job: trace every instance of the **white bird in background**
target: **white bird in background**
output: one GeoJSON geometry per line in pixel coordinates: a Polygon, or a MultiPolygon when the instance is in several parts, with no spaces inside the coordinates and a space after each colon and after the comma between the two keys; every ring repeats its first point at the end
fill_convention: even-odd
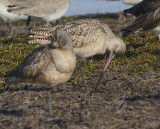
{"type": "Polygon", "coordinates": [[[84,75],[84,59],[98,54],[104,54],[106,51],[109,52],[109,57],[105,67],[104,68],[101,74],[98,82],[96,86],[97,87],[107,68],[113,59],[116,55],[122,55],[124,54],[126,50],[126,46],[124,42],[112,32],[110,28],[104,23],[98,20],[94,19],[85,19],[81,20],[77,20],[63,24],[54,26],[52,27],[43,27],[32,30],[31,31],[32,34],[35,39],[31,41],[28,42],[31,43],[36,43],[41,44],[43,45],[51,42],[50,37],[53,31],[57,29],[61,29],[67,32],[71,37],[73,45],[73,50],[78,58],[80,58],[82,62],[81,73],[82,73],[82,77],[87,93],[87,89],[85,80],[84,75]]]}
{"type": "Polygon", "coordinates": [[[10,0],[11,4],[9,7],[8,11],[13,13],[20,14],[24,14],[30,16],[41,18],[43,20],[47,22],[47,26],[49,25],[50,21],[56,20],[63,16],[64,14],[67,10],[69,6],[71,1],[69,0],[10,0]]]}
{"type": "Polygon", "coordinates": [[[10,27],[10,36],[12,36],[13,30],[13,25],[16,21],[20,20],[23,16],[22,14],[14,14],[7,11],[8,7],[7,6],[12,3],[9,2],[9,0],[0,0],[0,21],[1,19],[4,23],[8,24],[6,25],[10,27]]]}
{"type": "Polygon", "coordinates": [[[133,5],[134,5],[142,1],[143,0],[97,0],[100,1],[120,1],[126,4],[133,5]]]}
{"type": "MultiPolygon", "coordinates": [[[[67,32],[61,30],[57,30],[52,33],[51,40],[51,44],[47,45],[41,47],[36,49],[23,60],[21,64],[11,70],[7,72],[6,73],[5,78],[6,76],[5,81],[7,84],[14,83],[29,83],[36,84],[47,87],[52,86],[59,85],[59,84],[67,82],[72,74],[76,65],[76,57],[73,51],[73,46],[71,38],[67,33],[67,32]]],[[[52,116],[51,113],[51,108],[49,107],[50,116],[52,116]]]]}

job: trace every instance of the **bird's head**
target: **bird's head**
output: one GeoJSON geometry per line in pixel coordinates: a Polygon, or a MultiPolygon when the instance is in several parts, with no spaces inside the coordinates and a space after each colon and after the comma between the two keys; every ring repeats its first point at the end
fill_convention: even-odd
{"type": "Polygon", "coordinates": [[[123,43],[123,39],[122,41],[119,37],[115,37],[110,40],[110,44],[108,44],[107,49],[107,50],[109,53],[109,57],[105,66],[100,75],[99,79],[95,88],[95,90],[98,86],[100,82],[100,81],[102,78],[104,74],[110,63],[111,63],[115,56],[120,56],[124,54],[126,50],[126,46],[124,42],[123,43]]]}
{"type": "Polygon", "coordinates": [[[73,46],[72,41],[70,35],[65,31],[61,30],[57,29],[59,30],[55,30],[52,34],[51,41],[51,45],[56,48],[67,49],[73,49],[73,46]]]}
{"type": "Polygon", "coordinates": [[[112,40],[111,44],[108,45],[108,49],[107,50],[109,53],[109,57],[113,59],[115,56],[120,56],[124,54],[126,50],[126,46],[123,40],[118,37],[116,37],[113,39],[112,40]]]}

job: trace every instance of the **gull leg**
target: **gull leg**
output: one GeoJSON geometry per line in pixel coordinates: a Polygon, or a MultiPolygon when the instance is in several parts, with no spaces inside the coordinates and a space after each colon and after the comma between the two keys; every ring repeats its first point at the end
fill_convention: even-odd
{"type": "Polygon", "coordinates": [[[31,16],[28,16],[27,23],[26,21],[26,26],[28,26],[29,25],[31,20],[31,16]]]}
{"type": "Polygon", "coordinates": [[[56,25],[60,23],[60,22],[57,18],[56,23],[56,25]]]}
{"type": "Polygon", "coordinates": [[[7,25],[9,29],[9,34],[8,38],[11,38],[13,33],[13,25],[11,23],[7,23],[7,25]]]}
{"type": "Polygon", "coordinates": [[[11,28],[10,35],[12,38],[14,27],[11,23],[11,28]]]}
{"type": "Polygon", "coordinates": [[[47,21],[46,26],[45,24],[46,27],[51,26],[50,22],[47,21]]]}

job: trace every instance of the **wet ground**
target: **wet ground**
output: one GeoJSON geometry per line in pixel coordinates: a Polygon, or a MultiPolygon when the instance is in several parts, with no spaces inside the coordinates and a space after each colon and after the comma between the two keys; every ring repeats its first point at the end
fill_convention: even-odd
{"type": "MultiPolygon", "coordinates": [[[[10,85],[9,90],[3,90],[3,84],[0,88],[0,128],[3,129],[9,128],[28,129],[46,129],[50,128],[59,129],[59,128],[66,129],[131,129],[129,128],[138,129],[160,129],[160,58],[159,47],[154,51],[146,49],[146,52],[154,55],[153,64],[142,63],[138,65],[145,65],[142,67],[130,64],[129,61],[133,61],[133,54],[130,47],[137,47],[134,49],[138,51],[140,47],[144,47],[140,43],[138,47],[132,44],[128,46],[128,50],[125,56],[116,60],[112,63],[111,68],[107,70],[103,79],[96,91],[94,89],[99,76],[98,76],[105,63],[104,58],[106,59],[107,55],[88,59],[85,66],[87,85],[88,95],[86,95],[85,89],[80,78],[79,63],[77,63],[77,67],[71,79],[65,84],[51,88],[41,88],[34,85],[26,84],[10,85]],[[52,110],[52,117],[49,116],[47,99],[46,98],[48,91],[51,91],[50,100],[52,110]],[[149,65],[155,66],[151,69],[149,65]],[[140,71],[136,71],[136,67],[140,71]],[[130,67],[135,67],[134,69],[130,67]]],[[[117,20],[111,18],[106,21],[113,30],[117,33],[125,22],[121,21],[117,22],[117,20]]],[[[153,39],[142,36],[144,42],[151,42],[153,39]]],[[[128,44],[132,37],[125,42],[128,44]]],[[[5,68],[11,68],[6,64],[5,68]]],[[[4,66],[1,69],[1,75],[3,70],[4,66]]],[[[3,82],[3,78],[1,78],[0,82],[3,82]]],[[[156,44],[160,43],[156,40],[156,44]]],[[[136,39],[141,40],[141,37],[136,39]]],[[[130,20],[126,23],[129,24],[130,20]]],[[[4,39],[0,42],[3,43],[4,39]]],[[[146,53],[143,54],[144,58],[146,53]]],[[[145,45],[144,49],[147,45],[145,45]]]]}

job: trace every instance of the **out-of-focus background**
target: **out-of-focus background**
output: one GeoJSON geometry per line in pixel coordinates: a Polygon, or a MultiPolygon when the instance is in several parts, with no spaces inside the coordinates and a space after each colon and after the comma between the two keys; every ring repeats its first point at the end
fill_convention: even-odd
{"type": "Polygon", "coordinates": [[[100,13],[115,12],[120,12],[120,11],[122,12],[123,10],[128,8],[132,6],[131,5],[127,5],[121,2],[117,1],[110,1],[94,0],[72,0],[69,8],[65,14],[65,16],[79,15],[92,14],[100,13]],[[74,6],[77,5],[79,6],[74,6]]]}

